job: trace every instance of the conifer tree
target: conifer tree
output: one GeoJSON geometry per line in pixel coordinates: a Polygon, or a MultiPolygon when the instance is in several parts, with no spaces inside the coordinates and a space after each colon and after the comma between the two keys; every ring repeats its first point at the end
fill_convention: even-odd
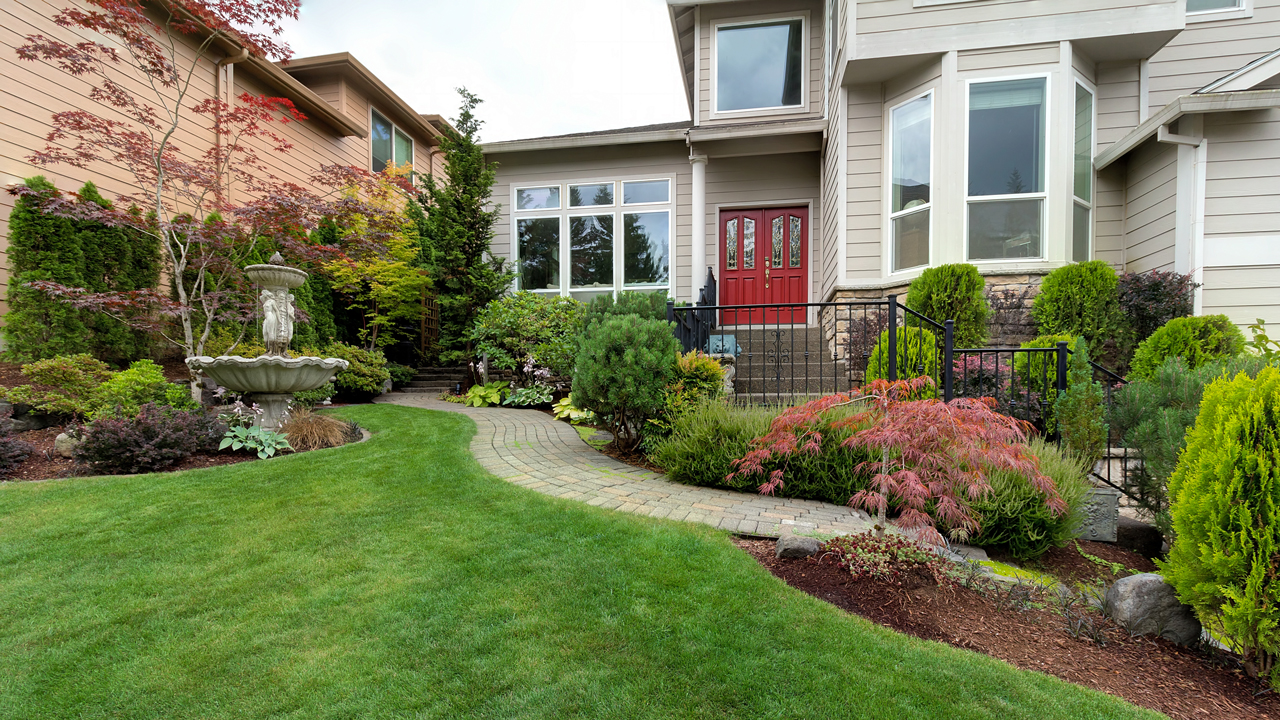
{"type": "MultiPolygon", "coordinates": [[[[153,288],[159,283],[160,253],[158,239],[127,226],[111,226],[92,220],[77,220],[79,241],[84,258],[84,287],[94,293],[123,292],[153,288]]],[[[85,311],[84,320],[91,334],[89,342],[92,354],[99,359],[118,364],[123,364],[147,356],[150,350],[150,342],[146,333],[132,328],[104,314],[85,311]]],[[[87,182],[80,191],[80,202],[91,202],[109,211],[113,204],[102,196],[93,182],[87,182]]]]}
{"type": "Polygon", "coordinates": [[[506,292],[513,277],[504,260],[493,256],[490,247],[500,207],[489,203],[497,165],[485,161],[478,139],[478,132],[482,122],[474,116],[474,110],[481,100],[464,88],[458,88],[462,101],[459,115],[454,122],[457,129],[447,128],[441,146],[444,152],[445,178],[427,177],[418,199],[427,213],[424,237],[424,265],[430,272],[440,309],[440,360],[445,363],[468,360],[472,352],[470,332],[479,309],[506,292]]]}

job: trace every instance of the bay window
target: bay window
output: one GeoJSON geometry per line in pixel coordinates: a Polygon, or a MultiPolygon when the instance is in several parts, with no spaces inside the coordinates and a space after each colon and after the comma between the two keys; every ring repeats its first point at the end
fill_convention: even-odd
{"type": "Polygon", "coordinates": [[[1047,77],[971,83],[968,90],[967,213],[968,259],[973,260],[996,260],[1041,257],[1046,183],[1046,147],[1047,77]]]}
{"type": "Polygon", "coordinates": [[[748,24],[717,26],[715,30],[715,112],[722,112],[799,107],[803,106],[805,50],[804,19],[795,18],[748,24]]]}
{"type": "Polygon", "coordinates": [[[932,92],[898,106],[890,111],[892,167],[890,201],[890,267],[892,272],[928,265],[930,258],[931,163],[932,92]]]}

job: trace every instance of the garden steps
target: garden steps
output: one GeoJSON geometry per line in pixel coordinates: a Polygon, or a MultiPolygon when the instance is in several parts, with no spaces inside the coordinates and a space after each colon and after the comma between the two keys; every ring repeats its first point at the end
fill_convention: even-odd
{"type": "Polygon", "coordinates": [[[470,372],[468,368],[462,367],[430,367],[419,368],[413,379],[405,385],[399,388],[402,392],[428,394],[436,394],[455,391],[460,385],[464,388],[470,384],[470,372]]]}
{"type": "Polygon", "coordinates": [[[735,396],[739,402],[791,404],[826,394],[848,391],[851,386],[847,363],[842,360],[832,360],[830,346],[821,327],[782,326],[752,329],[722,328],[718,332],[733,336],[741,349],[736,359],[735,396]]]}

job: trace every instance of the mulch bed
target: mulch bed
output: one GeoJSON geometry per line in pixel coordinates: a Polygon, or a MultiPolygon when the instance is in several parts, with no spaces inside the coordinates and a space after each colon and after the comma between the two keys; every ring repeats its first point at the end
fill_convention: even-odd
{"type": "MultiPolygon", "coordinates": [[[[1082,556],[1073,543],[1062,547],[1052,548],[1028,567],[1053,575],[1069,586],[1079,583],[1091,584],[1100,581],[1109,583],[1121,577],[1131,574],[1159,571],[1154,563],[1140,554],[1112,544],[1083,540],[1076,541],[1083,552],[1111,563],[1119,563],[1129,570],[1117,576],[1111,570],[1082,556]]],[[[1016,565],[1024,564],[990,551],[992,559],[1016,565]]]]}
{"type": "MultiPolygon", "coordinates": [[[[36,449],[24,462],[15,469],[14,474],[6,481],[35,481],[93,475],[93,469],[74,460],[55,455],[53,451],[54,440],[64,429],[58,426],[18,433],[13,436],[32,445],[36,449]]],[[[234,464],[258,459],[255,454],[222,452],[222,453],[193,455],[159,472],[172,472],[234,464]]]]}
{"type": "MultiPolygon", "coordinates": [[[[1161,639],[1131,638],[1126,632],[1095,614],[1090,616],[1102,629],[1106,646],[1068,634],[1063,616],[1049,607],[1012,609],[999,603],[994,595],[956,585],[939,585],[925,572],[908,575],[899,585],[873,580],[856,580],[830,557],[821,555],[800,559],[776,559],[773,540],[735,538],[735,543],[787,584],[869,620],[906,634],[988,654],[1023,669],[1043,672],[1077,684],[1096,689],[1176,718],[1280,719],[1280,698],[1244,675],[1230,655],[1216,651],[1183,648],[1161,639]]],[[[1065,558],[1047,558],[1044,569],[1084,570],[1065,558]]],[[[1096,543],[1082,544],[1086,552],[1102,557],[1096,543]]],[[[1074,546],[1061,549],[1076,553],[1074,546]]]]}

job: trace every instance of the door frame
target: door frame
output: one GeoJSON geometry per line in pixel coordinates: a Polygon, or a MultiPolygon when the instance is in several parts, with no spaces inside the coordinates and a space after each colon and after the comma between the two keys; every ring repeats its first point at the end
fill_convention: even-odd
{"type": "MultiPolygon", "coordinates": [[[[813,303],[813,273],[815,244],[814,239],[814,209],[815,201],[811,198],[806,199],[774,200],[755,202],[737,202],[717,203],[711,206],[714,220],[714,255],[711,264],[719,274],[721,266],[721,257],[720,216],[722,210],[742,210],[765,209],[783,207],[806,207],[808,214],[807,224],[809,256],[806,263],[805,303],[813,303]]],[[[817,315],[814,308],[808,308],[806,326],[811,327],[816,325],[817,315]]],[[[744,324],[733,326],[738,328],[749,329],[764,327],[763,325],[744,324]]],[[[723,279],[717,276],[717,284],[723,279]]]]}

